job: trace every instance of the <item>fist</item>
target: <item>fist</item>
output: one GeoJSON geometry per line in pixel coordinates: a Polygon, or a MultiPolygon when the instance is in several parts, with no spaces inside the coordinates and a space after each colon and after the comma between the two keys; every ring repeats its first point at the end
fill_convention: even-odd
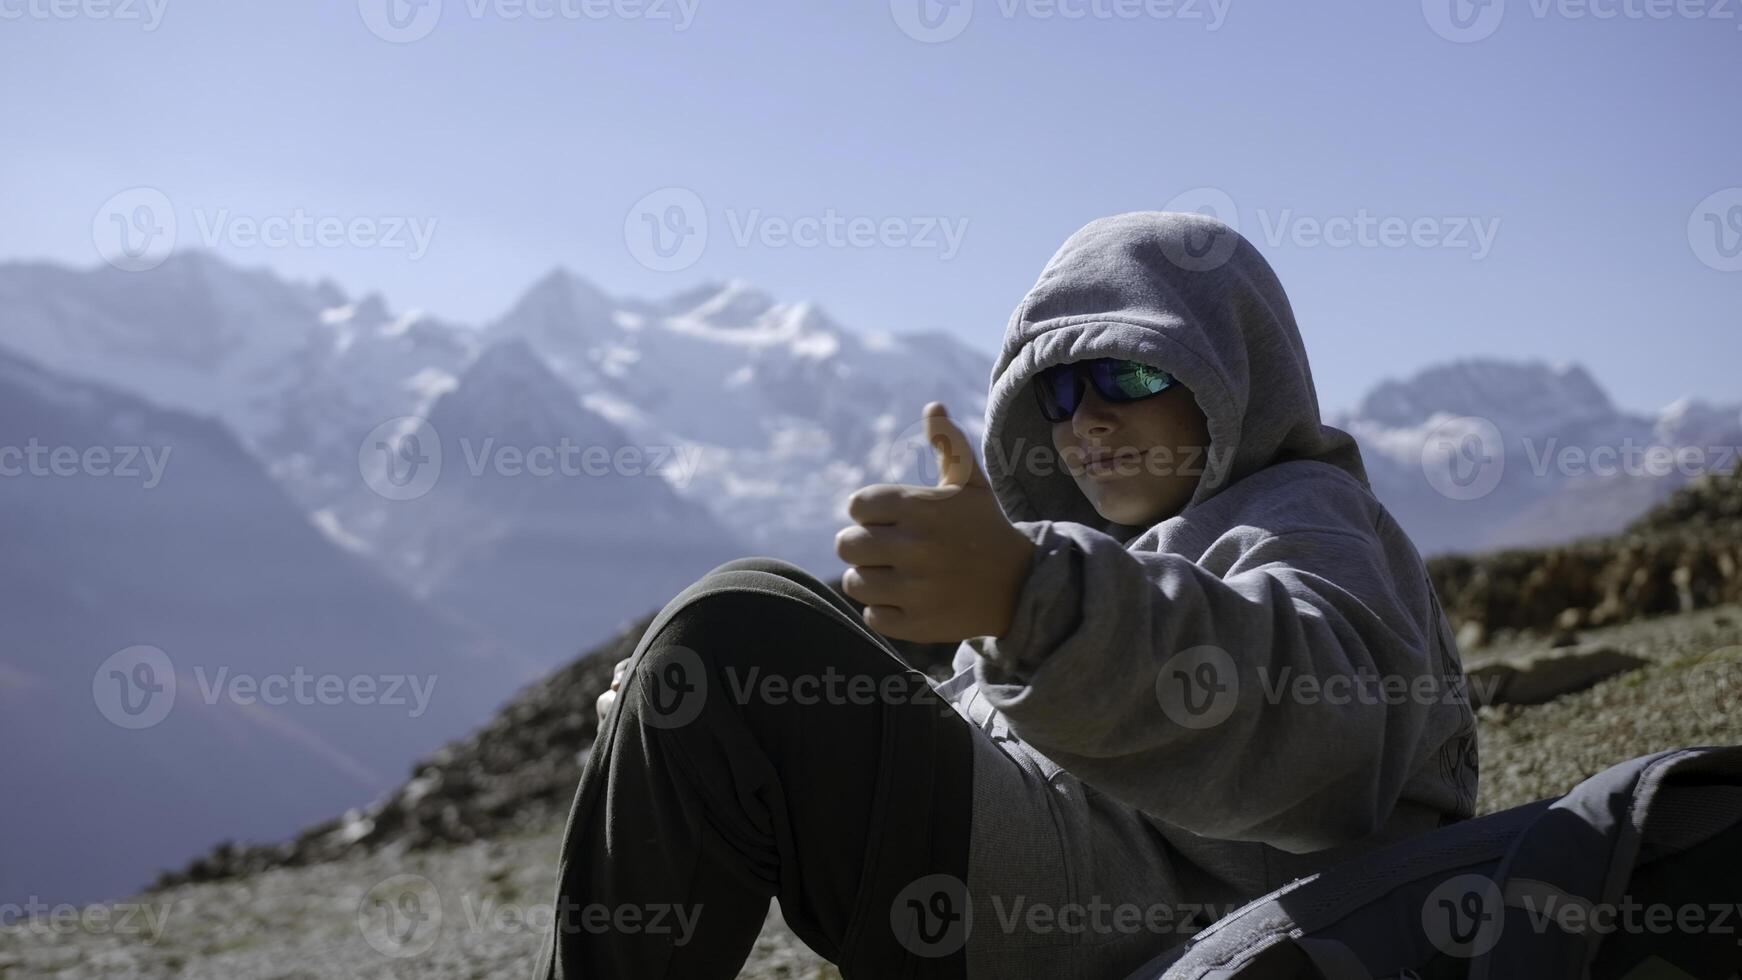
{"type": "Polygon", "coordinates": [[[932,401],[924,410],[925,436],[938,456],[938,481],[935,487],[877,484],[860,488],[847,499],[847,514],[855,523],[836,534],[835,552],[850,567],[843,577],[843,592],[866,606],[861,615],[870,628],[887,637],[917,642],[949,642],[980,636],[1002,636],[1007,632],[1032,559],[1035,544],[1007,521],[965,435],[949,418],[942,403],[932,401]]]}

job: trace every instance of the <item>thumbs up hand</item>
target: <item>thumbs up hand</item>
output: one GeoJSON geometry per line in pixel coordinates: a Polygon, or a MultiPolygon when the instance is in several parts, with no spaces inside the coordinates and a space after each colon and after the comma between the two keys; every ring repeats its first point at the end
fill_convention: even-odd
{"type": "Polygon", "coordinates": [[[856,523],[836,534],[835,553],[852,567],[843,575],[843,591],[866,606],[861,614],[869,627],[885,636],[918,642],[958,641],[977,636],[1002,636],[1008,631],[1021,587],[1025,584],[1035,544],[1007,521],[965,435],[948,416],[942,403],[930,402],[924,409],[925,435],[937,454],[939,477],[936,487],[876,484],[861,488],[848,497],[847,515],[856,523]]]}

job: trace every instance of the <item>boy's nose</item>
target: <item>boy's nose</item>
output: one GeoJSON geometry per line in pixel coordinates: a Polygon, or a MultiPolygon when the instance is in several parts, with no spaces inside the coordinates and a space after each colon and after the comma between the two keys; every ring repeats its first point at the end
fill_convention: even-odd
{"type": "Polygon", "coordinates": [[[1115,407],[1100,396],[1092,385],[1088,385],[1081,400],[1072,415],[1071,422],[1074,432],[1080,437],[1104,435],[1115,428],[1115,407]]]}

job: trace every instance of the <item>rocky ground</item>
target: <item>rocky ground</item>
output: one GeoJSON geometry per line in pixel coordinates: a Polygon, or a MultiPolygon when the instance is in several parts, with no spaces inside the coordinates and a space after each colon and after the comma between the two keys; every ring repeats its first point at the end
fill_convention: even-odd
{"type": "MultiPolygon", "coordinates": [[[[561,823],[548,820],[541,826],[521,828],[464,844],[414,844],[404,837],[346,859],[298,867],[278,867],[231,879],[170,885],[123,903],[73,910],[0,928],[0,979],[101,976],[297,980],[334,977],[526,978],[548,913],[561,823]]],[[[1727,606],[1586,630],[1579,645],[1623,650],[1644,664],[1543,704],[1487,706],[1480,711],[1483,812],[1555,794],[1606,765],[1659,748],[1742,741],[1742,605],[1727,606]]],[[[758,978],[839,978],[784,928],[771,907],[770,920],[742,977],[758,978]]],[[[1528,658],[1549,647],[1538,637],[1495,646],[1471,660],[1528,658]]]]}

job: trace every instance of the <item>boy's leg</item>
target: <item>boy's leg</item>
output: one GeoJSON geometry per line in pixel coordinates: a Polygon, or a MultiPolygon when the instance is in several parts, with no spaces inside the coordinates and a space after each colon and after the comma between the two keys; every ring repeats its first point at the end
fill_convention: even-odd
{"type": "Polygon", "coordinates": [[[541,959],[540,977],[735,977],[759,932],[771,897],[779,897],[787,923],[811,947],[854,977],[959,977],[966,974],[963,951],[937,957],[891,926],[891,909],[908,884],[934,874],[966,880],[972,803],[970,726],[829,588],[791,564],[755,557],[722,564],[672,599],[646,630],[577,788],[560,859],[555,932],[541,959]]]}

